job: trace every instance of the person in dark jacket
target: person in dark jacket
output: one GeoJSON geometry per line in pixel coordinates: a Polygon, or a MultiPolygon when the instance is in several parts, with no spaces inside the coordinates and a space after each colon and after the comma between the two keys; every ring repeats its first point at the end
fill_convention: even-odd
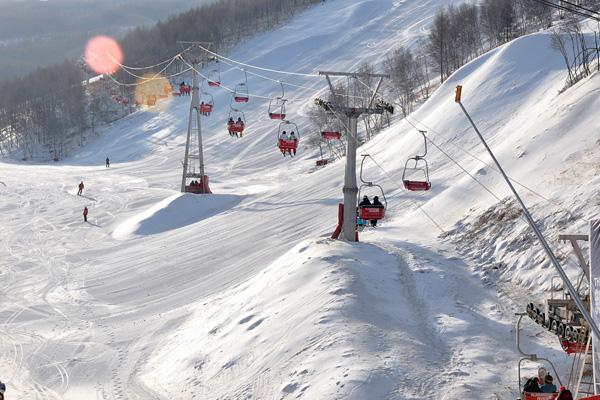
{"type": "Polygon", "coordinates": [[[574,400],[573,396],[570,390],[566,389],[565,387],[561,387],[559,390],[559,394],[556,400],[574,400]]]}
{"type": "Polygon", "coordinates": [[[109,168],[110,166],[110,161],[108,157],[106,157],[106,168],[109,168]]]}
{"type": "MultiPolygon", "coordinates": [[[[384,208],[384,206],[379,200],[378,196],[374,196],[372,204],[373,207],[382,208],[384,208]]],[[[370,219],[371,226],[375,227],[377,225],[377,221],[376,219],[372,219],[371,221],[370,219]]]]}
{"type": "Polygon", "coordinates": [[[364,195],[362,199],[360,203],[359,202],[359,207],[362,206],[370,206],[372,205],[368,197],[368,196],[364,195]]]}
{"type": "Polygon", "coordinates": [[[82,180],[78,186],[78,190],[77,195],[81,196],[84,189],[84,184],[82,180]]]}
{"type": "Polygon", "coordinates": [[[86,205],[83,210],[83,214],[84,222],[87,222],[87,218],[89,210],[88,209],[86,205]]]}

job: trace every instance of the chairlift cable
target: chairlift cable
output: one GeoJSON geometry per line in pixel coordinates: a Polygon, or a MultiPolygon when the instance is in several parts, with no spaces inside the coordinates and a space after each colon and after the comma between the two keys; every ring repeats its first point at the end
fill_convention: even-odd
{"type": "MultiPolygon", "coordinates": [[[[204,79],[209,80],[209,78],[207,77],[200,71],[187,62],[187,61],[183,60],[183,62],[187,65],[188,65],[189,69],[194,71],[199,74],[198,75],[204,79]]],[[[259,95],[249,94],[250,97],[259,98],[267,100],[271,100],[271,98],[269,97],[259,95]]],[[[218,86],[232,93],[236,93],[234,92],[236,91],[222,84],[218,86]]]]}
{"type": "Polygon", "coordinates": [[[286,71],[271,69],[257,66],[250,64],[237,61],[226,57],[212,51],[206,48],[199,44],[198,47],[221,60],[226,60],[235,64],[243,66],[249,68],[260,70],[268,72],[278,73],[286,75],[302,76],[307,77],[312,77],[321,79],[322,77],[320,75],[316,74],[302,73],[286,71]]]}
{"type": "MultiPolygon", "coordinates": [[[[570,210],[565,209],[563,205],[548,198],[538,192],[515,179],[509,176],[509,179],[516,184],[526,190],[550,204],[555,206],[573,218],[582,220],[590,223],[590,221],[582,216],[576,216],[570,210]]],[[[499,172],[494,166],[487,163],[469,151],[449,141],[448,143],[494,171],[499,172]]],[[[414,127],[415,129],[419,129],[414,124],[410,122],[409,117],[425,128],[430,132],[441,135],[439,132],[419,120],[410,114],[406,119],[407,123],[414,127]]],[[[441,146],[437,144],[428,136],[428,141],[445,154],[446,152],[442,151],[441,146]]],[[[452,160],[452,158],[448,155],[446,156],[452,160]]]]}
{"type": "MultiPolygon", "coordinates": [[[[233,68],[246,72],[246,73],[257,77],[263,79],[284,85],[291,87],[313,91],[315,91],[317,95],[323,91],[327,88],[318,88],[295,84],[279,79],[272,78],[252,71],[248,71],[248,70],[235,65],[232,63],[222,60],[223,63],[233,68]]],[[[293,102],[298,99],[290,99],[287,101],[293,102]]],[[[362,97],[357,97],[360,99],[367,100],[362,97]]],[[[346,97],[349,95],[341,95],[346,97]]]]}
{"type": "MultiPolygon", "coordinates": [[[[403,190],[406,191],[403,184],[399,184],[377,161],[374,156],[369,153],[371,153],[367,147],[366,144],[362,144],[362,146],[369,154],[374,163],[384,174],[390,181],[403,190]]],[[[409,199],[409,201],[431,221],[442,233],[446,233],[442,226],[419,204],[415,200],[409,199]]],[[[347,133],[352,139],[356,141],[357,145],[361,145],[357,137],[354,136],[349,128],[340,116],[332,108],[332,112],[344,127],[347,133]]]]}

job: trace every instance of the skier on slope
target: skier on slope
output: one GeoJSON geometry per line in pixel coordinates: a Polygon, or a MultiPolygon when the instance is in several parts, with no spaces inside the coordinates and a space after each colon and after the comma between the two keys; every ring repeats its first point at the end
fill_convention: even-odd
{"type": "Polygon", "coordinates": [[[106,168],[109,168],[110,166],[110,162],[109,157],[106,157],[106,168]]]}
{"type": "Polygon", "coordinates": [[[0,400],[4,400],[4,394],[6,390],[6,386],[1,380],[0,383],[0,400]]]}
{"type": "Polygon", "coordinates": [[[87,222],[88,211],[89,213],[87,206],[85,206],[83,210],[83,214],[84,222],[87,222]]]}
{"type": "Polygon", "coordinates": [[[78,186],[78,190],[77,195],[81,196],[84,189],[84,184],[82,180],[78,186]]]}

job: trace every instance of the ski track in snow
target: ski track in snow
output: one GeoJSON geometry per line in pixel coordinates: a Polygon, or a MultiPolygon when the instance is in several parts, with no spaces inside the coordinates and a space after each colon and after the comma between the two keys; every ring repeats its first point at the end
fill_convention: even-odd
{"type": "MultiPolygon", "coordinates": [[[[334,229],[337,204],[341,196],[343,162],[314,170],[315,152],[301,146],[297,159],[282,158],[275,148],[276,124],[266,118],[266,103],[252,98],[246,109],[248,134],[232,141],[224,130],[230,93],[215,90],[215,114],[203,121],[206,166],[215,194],[212,200],[177,195],[190,99],[175,98],[151,111],[140,111],[104,128],[99,138],[71,158],[52,165],[31,165],[7,160],[1,164],[0,293],[0,378],[8,383],[7,399],[216,399],[325,398],[329,399],[514,398],[515,392],[513,317],[529,294],[504,285],[485,285],[472,267],[436,236],[438,232],[413,206],[416,201],[447,228],[466,215],[475,214],[496,202],[434,150],[431,156],[433,188],[429,194],[407,194],[393,184],[373,165],[366,166],[365,176],[384,185],[390,201],[386,220],[376,229],[363,233],[357,246],[322,239],[334,229]],[[87,184],[83,196],[76,196],[76,185],[81,179],[87,184]],[[82,223],[81,210],[90,207],[89,224],[82,223]],[[105,156],[112,158],[110,170],[102,165],[105,156]],[[173,215],[189,215],[189,220],[177,220],[173,215]]],[[[414,116],[434,128],[433,140],[454,143],[482,155],[451,98],[454,84],[465,83],[465,100],[501,158],[509,161],[509,174],[543,192],[572,178],[568,167],[584,159],[591,166],[581,176],[593,182],[597,156],[590,149],[598,137],[564,138],[563,130],[584,131],[585,121],[562,120],[569,110],[585,116],[598,106],[580,101],[598,86],[597,76],[556,98],[564,72],[558,55],[545,48],[549,37],[541,32],[490,52],[457,71],[414,116]],[[522,130],[531,131],[531,142],[522,143],[522,130]],[[565,171],[558,179],[551,172],[557,164],[565,171]]],[[[444,1],[332,0],[302,13],[275,31],[259,35],[231,52],[234,59],[283,70],[352,70],[363,61],[381,62],[389,48],[414,45],[426,32],[435,10],[444,1]]],[[[400,121],[364,146],[395,178],[400,176],[406,158],[417,153],[423,142],[406,123],[400,121]]],[[[324,82],[289,76],[291,82],[316,88],[285,91],[292,100],[288,105],[290,119],[304,126],[307,103],[325,87],[324,82]]],[[[501,197],[507,192],[495,174],[475,160],[461,160],[501,197]]],[[[251,93],[268,96],[279,92],[277,85],[249,76],[251,93]]],[[[526,327],[530,347],[557,344],[526,327]]],[[[242,77],[240,71],[226,69],[221,78],[232,85],[242,77]]],[[[582,188],[569,201],[593,196],[582,188]]]]}

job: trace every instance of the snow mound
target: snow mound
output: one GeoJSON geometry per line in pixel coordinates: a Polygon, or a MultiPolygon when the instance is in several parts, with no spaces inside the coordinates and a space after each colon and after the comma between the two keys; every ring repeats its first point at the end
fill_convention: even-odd
{"type": "MultiPolygon", "coordinates": [[[[238,287],[205,300],[195,313],[154,352],[141,376],[149,386],[161,385],[168,398],[186,398],[186,393],[205,394],[211,398],[297,398],[301,396],[308,399],[327,398],[361,399],[370,398],[387,398],[397,385],[397,374],[408,373],[400,368],[386,368],[385,355],[395,350],[377,345],[387,333],[401,329],[416,328],[410,300],[398,292],[398,265],[402,260],[372,245],[362,244],[354,246],[343,242],[322,239],[302,242],[274,262],[261,273],[238,287]]],[[[411,347],[426,347],[427,343],[415,343],[416,339],[407,333],[405,345],[412,341],[411,347]]]]}
{"type": "Polygon", "coordinates": [[[215,194],[208,196],[178,193],[165,199],[139,214],[130,218],[118,226],[113,233],[113,237],[117,239],[126,239],[136,235],[153,235],[184,227],[213,216],[226,210],[230,209],[239,203],[243,197],[234,195],[221,195],[215,194]]]}

